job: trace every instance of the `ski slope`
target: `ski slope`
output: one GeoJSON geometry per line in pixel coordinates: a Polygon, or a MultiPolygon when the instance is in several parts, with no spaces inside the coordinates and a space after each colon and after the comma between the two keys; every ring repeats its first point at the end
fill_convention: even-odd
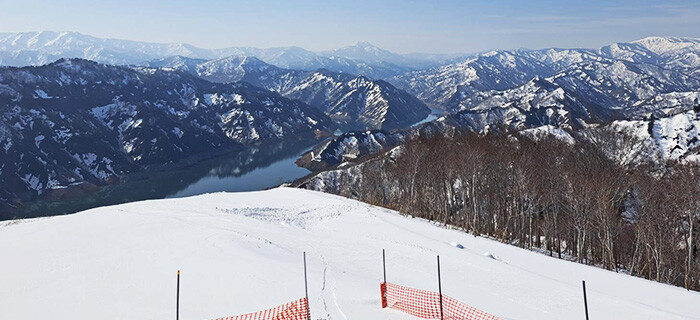
{"type": "Polygon", "coordinates": [[[382,277],[381,250],[386,248],[388,281],[412,287],[437,291],[435,255],[441,256],[443,293],[505,319],[585,319],[580,284],[583,278],[588,283],[590,319],[700,319],[700,294],[674,287],[552,258],[454,230],[449,230],[422,220],[403,217],[395,212],[332,195],[297,189],[280,188],[258,192],[209,194],[185,198],[147,201],[94,209],[71,215],[0,223],[0,319],[175,319],[176,270],[182,270],[180,320],[200,320],[261,310],[304,297],[302,251],[308,255],[310,307],[313,319],[412,319],[396,311],[380,308],[379,285],[382,277]]]}

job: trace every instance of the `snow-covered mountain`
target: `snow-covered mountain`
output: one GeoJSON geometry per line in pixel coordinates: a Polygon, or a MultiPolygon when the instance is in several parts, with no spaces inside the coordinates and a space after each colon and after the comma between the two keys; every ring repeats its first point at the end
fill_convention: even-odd
{"type": "Polygon", "coordinates": [[[270,76],[279,77],[286,75],[290,71],[266,63],[255,57],[243,56],[231,56],[219,59],[207,60],[189,58],[178,56],[150,61],[147,64],[148,67],[160,68],[168,70],[177,70],[187,72],[213,82],[224,83],[230,83],[240,81],[244,81],[257,84],[258,77],[270,76]]]}
{"type": "Polygon", "coordinates": [[[377,66],[382,66],[398,68],[404,68],[407,72],[411,69],[423,69],[436,64],[436,62],[441,62],[447,59],[450,55],[437,55],[427,56],[418,54],[408,55],[400,55],[378,47],[368,42],[357,42],[355,44],[337,49],[323,52],[321,54],[331,57],[343,57],[360,61],[377,66]]]}
{"type": "Polygon", "coordinates": [[[637,62],[643,62],[660,65],[673,70],[684,72],[690,75],[696,76],[700,75],[700,39],[694,38],[668,37],[648,37],[629,43],[617,43],[601,48],[599,51],[601,55],[615,59],[637,62]]]}
{"type": "Polygon", "coordinates": [[[349,128],[375,128],[392,129],[406,127],[423,119],[430,113],[429,108],[419,100],[407,93],[382,80],[373,80],[366,77],[334,72],[323,69],[312,71],[285,69],[268,64],[254,57],[244,57],[233,56],[225,58],[212,60],[204,62],[182,57],[155,61],[148,65],[162,68],[183,70],[199,76],[207,80],[225,83],[239,81],[244,81],[259,87],[278,92],[289,98],[299,100],[318,108],[335,120],[349,128]]]}
{"type": "Polygon", "coordinates": [[[150,61],[145,64],[145,66],[155,68],[161,68],[169,70],[175,70],[184,71],[190,73],[196,74],[200,65],[205,63],[210,60],[204,59],[190,58],[183,56],[177,55],[175,56],[169,56],[164,58],[156,59],[150,61]]]}
{"type": "Polygon", "coordinates": [[[617,43],[596,50],[586,49],[561,49],[494,51],[470,57],[463,61],[425,70],[415,71],[393,78],[392,82],[431,105],[455,112],[473,109],[492,96],[504,96],[508,90],[526,91],[529,81],[535,78],[548,79],[579,100],[575,102],[590,108],[603,108],[622,111],[626,117],[636,117],[658,111],[651,109],[638,109],[639,105],[651,106],[650,101],[660,101],[667,97],[674,97],[675,106],[666,104],[663,108],[676,111],[692,109],[698,102],[692,99],[700,89],[700,79],[697,72],[700,65],[700,39],[651,37],[630,43],[617,43]]]}
{"type": "Polygon", "coordinates": [[[328,52],[314,52],[298,47],[280,47],[263,49],[251,47],[235,47],[215,49],[205,49],[182,43],[153,43],[112,39],[104,39],[73,32],[60,32],[45,31],[39,32],[0,33],[0,65],[14,66],[43,65],[61,58],[83,58],[109,64],[123,65],[127,64],[138,65],[152,60],[180,56],[190,58],[211,60],[232,56],[244,56],[255,57],[270,64],[283,68],[297,69],[309,71],[324,68],[332,71],[363,75],[376,79],[389,78],[417,68],[429,65],[434,62],[413,57],[409,58],[363,43],[328,52]]]}
{"type": "Polygon", "coordinates": [[[463,105],[471,105],[475,95],[481,92],[510,89],[523,84],[538,75],[549,75],[553,73],[552,68],[542,63],[524,57],[516,52],[506,51],[493,51],[461,62],[407,73],[391,80],[391,82],[413,94],[430,105],[453,111],[464,109],[463,105]]]}
{"type": "Polygon", "coordinates": [[[634,63],[619,60],[614,62],[591,62],[576,66],[546,78],[535,77],[523,85],[500,91],[484,91],[474,93],[470,99],[463,100],[459,112],[448,117],[456,127],[461,127],[480,132],[485,132],[493,126],[503,126],[518,130],[545,125],[552,125],[564,128],[582,128],[589,124],[606,124],[612,121],[626,119],[643,119],[651,116],[664,117],[691,110],[700,104],[699,94],[700,80],[679,72],[644,63],[634,63]]]}
{"type": "Polygon", "coordinates": [[[282,92],[285,96],[318,106],[327,114],[338,122],[347,123],[352,127],[356,127],[355,123],[368,128],[392,129],[406,127],[427,117],[430,113],[430,109],[418,99],[385,81],[369,79],[363,76],[354,76],[320,70],[307,75],[293,86],[282,92]]]}
{"type": "Polygon", "coordinates": [[[584,123],[604,123],[625,118],[641,118],[652,113],[660,115],[678,111],[691,109],[700,103],[697,99],[697,91],[700,87],[700,80],[677,71],[662,68],[653,64],[632,62],[624,60],[605,60],[578,63],[561,72],[545,78],[535,75],[533,79],[519,86],[504,90],[493,90],[472,92],[469,97],[462,100],[459,108],[474,124],[483,128],[495,123],[520,126],[519,122],[525,122],[530,125],[553,125],[570,127],[580,127],[584,123]],[[501,122],[489,117],[501,117],[501,122]],[[481,121],[475,121],[476,117],[481,117],[481,121]]]}
{"type": "Polygon", "coordinates": [[[520,130],[545,125],[568,128],[582,128],[588,123],[609,121],[622,118],[612,110],[599,107],[599,105],[583,103],[577,94],[569,92],[554,82],[548,79],[536,78],[521,86],[513,89],[490,93],[480,102],[473,107],[445,117],[445,121],[458,128],[482,133],[486,133],[495,126],[501,126],[516,130],[520,130]]]}
{"type": "Polygon", "coordinates": [[[38,32],[0,33],[0,65],[19,66],[47,64],[61,58],[79,58],[93,60],[110,64],[136,64],[156,58],[180,55],[181,56],[205,58],[211,59],[216,57],[210,51],[185,44],[177,43],[162,44],[112,39],[104,39],[82,34],[75,32],[60,32],[44,31],[38,32]]]}
{"type": "Polygon", "coordinates": [[[305,296],[302,251],[307,254],[309,298],[312,319],[415,319],[409,315],[390,309],[381,309],[379,284],[382,280],[382,249],[386,249],[386,269],[388,282],[437,292],[435,256],[440,255],[443,293],[474,307],[505,319],[526,319],[553,320],[585,318],[580,280],[586,280],[590,318],[605,319],[614,314],[614,319],[696,319],[700,293],[550,257],[399,214],[393,211],[336,196],[299,189],[279,188],[262,192],[208,194],[189,198],[145,201],[95,209],[71,215],[37,219],[9,221],[0,225],[0,255],[8,261],[0,275],[0,308],[8,319],[72,318],[79,319],[156,319],[175,318],[176,270],[181,270],[180,297],[180,319],[209,319],[263,310],[305,296]]]}
{"type": "MultiPolygon", "coordinates": [[[[247,47],[245,48],[234,48],[214,50],[216,56],[223,58],[233,57],[254,57],[267,63],[282,68],[309,71],[320,69],[333,70],[331,71],[368,76],[375,79],[388,78],[394,76],[413,70],[414,64],[409,64],[408,58],[405,64],[397,64],[374,57],[369,60],[365,60],[357,56],[347,56],[340,53],[326,52],[316,53],[297,47],[290,47],[263,49],[253,48],[247,47]]],[[[400,56],[392,53],[392,55],[400,56]]]]}
{"type": "Polygon", "coordinates": [[[0,140],[2,157],[0,163],[0,198],[6,203],[12,200],[30,199],[48,189],[55,189],[85,182],[103,183],[148,166],[169,164],[193,155],[248,144],[335,129],[334,123],[322,112],[304,103],[285,98],[276,93],[244,83],[215,84],[183,72],[110,66],[79,59],[63,59],[42,67],[0,68],[0,140]]]}

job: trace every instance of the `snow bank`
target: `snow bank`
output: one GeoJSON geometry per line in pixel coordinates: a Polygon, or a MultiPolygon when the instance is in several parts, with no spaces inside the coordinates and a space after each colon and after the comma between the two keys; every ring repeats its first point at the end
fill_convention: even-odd
{"type": "Polygon", "coordinates": [[[0,224],[0,256],[4,259],[0,276],[0,308],[3,319],[173,319],[174,315],[176,269],[182,269],[181,296],[181,319],[205,319],[254,311],[274,306],[304,296],[302,252],[307,251],[309,266],[310,305],[313,319],[411,319],[395,311],[380,308],[379,285],[382,276],[381,249],[386,249],[388,281],[423,289],[436,290],[435,255],[440,253],[444,293],[473,306],[507,319],[583,319],[581,280],[587,281],[591,319],[697,319],[700,294],[669,286],[556,259],[457,231],[444,229],[422,220],[403,217],[394,212],[331,195],[298,189],[279,188],[274,190],[245,193],[218,193],[185,198],[139,202],[95,209],[72,215],[0,224]],[[456,250],[452,242],[462,244],[465,249],[456,250]]]}

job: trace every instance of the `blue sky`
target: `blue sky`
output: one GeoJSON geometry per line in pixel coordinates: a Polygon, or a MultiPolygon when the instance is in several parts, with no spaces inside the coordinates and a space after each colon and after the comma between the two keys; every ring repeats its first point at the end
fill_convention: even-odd
{"type": "Polygon", "coordinates": [[[489,1],[455,0],[400,1],[396,0],[324,0],[281,0],[259,1],[227,0],[176,0],[162,1],[144,0],[92,1],[76,0],[0,0],[0,32],[37,31],[45,30],[76,31],[94,36],[154,42],[183,42],[206,48],[237,46],[271,47],[295,45],[317,51],[340,47],[359,41],[368,41],[378,46],[401,53],[418,52],[452,53],[457,52],[473,52],[494,49],[560,47],[597,47],[614,42],[629,41],[653,35],[700,37],[700,1],[629,1],[587,1],[493,0],[489,1]]]}

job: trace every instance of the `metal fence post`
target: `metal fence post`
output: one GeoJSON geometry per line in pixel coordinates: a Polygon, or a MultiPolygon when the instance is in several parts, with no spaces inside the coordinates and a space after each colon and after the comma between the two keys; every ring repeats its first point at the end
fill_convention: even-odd
{"type": "Polygon", "coordinates": [[[177,280],[176,307],[176,320],[179,320],[179,302],[180,284],[180,270],[178,270],[177,273],[177,280]]]}
{"type": "Polygon", "coordinates": [[[311,319],[310,314],[309,302],[308,293],[308,288],[307,271],[306,256],[306,252],[303,253],[304,271],[305,290],[305,294],[307,305],[307,320],[309,320],[311,319]]]}
{"type": "Polygon", "coordinates": [[[584,305],[585,310],[586,320],[589,320],[589,315],[588,311],[587,300],[586,287],[585,280],[583,280],[582,283],[583,287],[584,305]]]}
{"type": "Polygon", "coordinates": [[[383,264],[383,279],[385,284],[387,282],[386,277],[386,267],[385,260],[386,262],[385,255],[385,251],[383,248],[382,252],[383,264]]]}

